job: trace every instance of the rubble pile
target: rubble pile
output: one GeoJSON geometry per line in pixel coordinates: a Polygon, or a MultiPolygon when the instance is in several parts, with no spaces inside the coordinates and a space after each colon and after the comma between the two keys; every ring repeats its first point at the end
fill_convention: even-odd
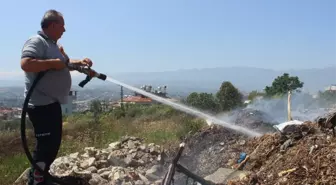
{"type": "Polygon", "coordinates": [[[163,162],[163,152],[161,147],[152,143],[153,144],[143,144],[141,138],[131,137],[125,137],[120,141],[112,143],[105,149],[99,149],[92,147],[86,147],[82,153],[77,152],[69,155],[57,158],[52,165],[50,169],[50,174],[56,177],[66,179],[70,177],[73,179],[76,178],[83,179],[81,184],[99,185],[110,184],[134,184],[138,185],[147,184],[157,184],[161,182],[162,175],[164,175],[163,162]]]}
{"type": "MultiPolygon", "coordinates": [[[[243,169],[247,171],[252,172],[247,177],[240,180],[232,181],[227,184],[232,185],[244,185],[248,184],[253,185],[283,185],[320,184],[336,184],[336,138],[325,129],[321,129],[321,124],[307,121],[301,125],[289,125],[285,127],[281,133],[267,134],[261,137],[252,139],[247,141],[247,144],[244,152],[248,153],[249,159],[243,169]]],[[[336,112],[325,119],[324,125],[332,125],[336,126],[336,112]]]]}

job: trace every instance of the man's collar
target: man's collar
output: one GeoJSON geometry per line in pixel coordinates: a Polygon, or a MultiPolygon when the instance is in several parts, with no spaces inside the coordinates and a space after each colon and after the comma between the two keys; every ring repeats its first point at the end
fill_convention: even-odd
{"type": "Polygon", "coordinates": [[[51,39],[42,31],[38,31],[37,33],[46,40],[49,40],[53,42],[53,43],[57,43],[55,41],[51,39]]]}

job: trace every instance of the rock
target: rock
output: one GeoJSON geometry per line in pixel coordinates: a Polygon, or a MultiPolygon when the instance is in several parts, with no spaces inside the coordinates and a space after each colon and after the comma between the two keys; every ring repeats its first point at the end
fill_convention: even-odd
{"type": "Polygon", "coordinates": [[[73,153],[68,156],[75,159],[77,159],[79,155],[79,152],[75,152],[77,153],[73,153]]]}
{"type": "Polygon", "coordinates": [[[135,182],[135,185],[146,185],[146,183],[142,182],[144,181],[138,180],[135,182]]]}
{"type": "Polygon", "coordinates": [[[95,148],[93,147],[85,147],[84,151],[86,152],[84,153],[87,153],[89,157],[95,157],[96,152],[97,152],[95,148]]]}
{"type": "Polygon", "coordinates": [[[156,181],[162,178],[160,178],[160,177],[153,174],[146,174],[146,178],[151,181],[156,181]]]}
{"type": "Polygon", "coordinates": [[[146,151],[147,147],[146,148],[146,144],[143,144],[139,146],[139,149],[142,151],[146,151]]]}
{"type": "Polygon", "coordinates": [[[106,160],[100,160],[95,162],[95,166],[99,169],[105,168],[109,166],[109,162],[106,160]]]}
{"type": "Polygon", "coordinates": [[[108,183],[108,181],[107,180],[102,178],[99,174],[94,173],[93,172],[92,177],[89,181],[89,184],[92,185],[107,185],[108,183]]]}
{"type": "Polygon", "coordinates": [[[163,167],[160,165],[155,165],[153,166],[149,169],[146,171],[146,175],[150,175],[149,174],[157,176],[161,176],[163,172],[163,167]]]}
{"type": "Polygon", "coordinates": [[[133,167],[137,167],[143,165],[144,165],[144,161],[140,160],[137,160],[133,159],[133,157],[129,155],[130,156],[128,156],[124,159],[124,163],[125,162],[127,166],[133,167]]]}
{"type": "Polygon", "coordinates": [[[136,154],[135,152],[137,152],[137,149],[133,149],[129,150],[130,155],[131,153],[135,153],[136,154]]]}
{"type": "Polygon", "coordinates": [[[89,171],[91,173],[97,173],[97,168],[95,166],[91,166],[85,170],[89,171]]]}
{"type": "Polygon", "coordinates": [[[154,185],[161,185],[162,184],[162,180],[158,180],[154,182],[154,185]]]}
{"type": "Polygon", "coordinates": [[[132,140],[128,140],[128,148],[130,149],[134,149],[136,147],[133,141],[132,140]]]}
{"type": "Polygon", "coordinates": [[[28,179],[28,175],[30,168],[27,168],[19,177],[19,179],[18,177],[14,183],[15,185],[18,184],[19,185],[20,184],[24,184],[24,181],[25,183],[28,179]]]}
{"type": "Polygon", "coordinates": [[[241,140],[240,142],[239,140],[239,145],[245,145],[246,144],[246,140],[241,140]]]}
{"type": "Polygon", "coordinates": [[[246,177],[247,173],[248,172],[243,171],[226,168],[219,168],[216,172],[210,175],[205,177],[204,179],[207,180],[211,181],[215,183],[226,183],[226,181],[236,178],[241,178],[239,179],[246,177]]]}
{"type": "Polygon", "coordinates": [[[93,165],[96,159],[93,157],[91,157],[87,159],[80,164],[80,167],[84,169],[85,169],[93,165]]]}
{"type": "Polygon", "coordinates": [[[121,159],[117,157],[113,156],[113,154],[111,154],[107,157],[109,158],[107,159],[109,164],[113,166],[121,166],[126,167],[126,163],[121,159]]]}
{"type": "Polygon", "coordinates": [[[76,176],[78,176],[85,179],[91,179],[92,177],[92,173],[91,172],[86,170],[82,171],[81,171],[77,169],[78,170],[74,170],[75,177],[76,176]]]}
{"type": "Polygon", "coordinates": [[[111,171],[112,167],[113,166],[108,166],[110,167],[100,169],[96,172],[99,174],[102,174],[104,172],[111,171]]]}
{"type": "Polygon", "coordinates": [[[111,173],[111,171],[105,171],[100,173],[99,173],[102,178],[107,179],[108,179],[111,173]]]}
{"type": "Polygon", "coordinates": [[[150,182],[146,177],[141,174],[138,174],[140,179],[146,184],[149,184],[150,182]]]}

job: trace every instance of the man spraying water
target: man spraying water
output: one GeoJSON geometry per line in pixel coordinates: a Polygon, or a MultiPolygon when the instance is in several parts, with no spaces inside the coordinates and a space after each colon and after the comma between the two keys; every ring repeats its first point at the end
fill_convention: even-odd
{"type": "MultiPolygon", "coordinates": [[[[48,71],[35,87],[30,99],[27,111],[30,121],[32,122],[37,143],[33,152],[33,160],[41,169],[47,172],[57,155],[61,143],[62,131],[62,117],[61,104],[67,103],[67,99],[71,86],[71,79],[70,70],[67,66],[71,64],[92,66],[92,61],[87,58],[80,60],[69,59],[62,47],[58,46],[57,42],[65,32],[63,15],[59,12],[55,10],[48,10],[44,15],[41,22],[41,30],[37,35],[33,36],[26,41],[23,47],[21,57],[21,67],[25,74],[26,81],[25,84],[25,96],[27,96],[27,92],[30,88],[38,73],[44,71],[48,71]]],[[[28,185],[42,185],[51,184],[44,175],[32,166],[29,176],[28,185]]]]}

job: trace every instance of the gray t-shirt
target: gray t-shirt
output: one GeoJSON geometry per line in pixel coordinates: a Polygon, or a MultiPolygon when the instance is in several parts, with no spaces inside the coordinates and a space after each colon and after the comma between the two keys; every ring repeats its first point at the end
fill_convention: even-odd
{"type": "MultiPolygon", "coordinates": [[[[29,104],[37,106],[50,104],[56,102],[58,102],[62,104],[66,104],[68,100],[68,95],[71,88],[71,77],[69,69],[67,68],[60,70],[51,70],[47,71],[43,77],[39,80],[35,87],[33,91],[30,99],[29,104]]],[[[58,58],[67,63],[68,59],[63,56],[59,49],[58,45],[53,41],[46,36],[42,31],[38,34],[29,38],[23,46],[21,58],[29,57],[39,59],[54,59],[58,58]],[[43,37],[40,35],[42,33],[43,37]]],[[[24,72],[25,76],[25,89],[24,96],[26,97],[27,93],[36,77],[38,73],[24,72]]]]}

